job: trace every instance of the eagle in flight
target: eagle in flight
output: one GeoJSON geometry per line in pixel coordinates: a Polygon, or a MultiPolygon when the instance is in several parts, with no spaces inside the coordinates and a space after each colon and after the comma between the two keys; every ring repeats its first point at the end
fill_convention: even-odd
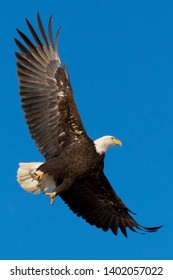
{"type": "Polygon", "coordinates": [[[106,153],[109,148],[115,145],[122,145],[121,141],[112,136],[104,136],[94,141],[88,136],[83,125],[75,103],[68,73],[66,66],[62,66],[58,51],[58,41],[60,29],[58,31],[54,43],[52,32],[52,17],[50,17],[48,24],[48,37],[46,34],[39,14],[37,14],[37,20],[41,38],[27,19],[26,22],[33,39],[32,41],[23,33],[17,29],[17,31],[23,41],[22,44],[17,38],[15,41],[21,53],[15,53],[17,60],[17,74],[19,79],[21,102],[25,117],[31,136],[34,140],[39,150],[45,159],[45,162],[20,163],[17,174],[17,180],[23,189],[34,194],[44,193],[50,197],[51,205],[58,194],[74,213],[86,220],[90,225],[94,225],[104,231],[110,230],[117,236],[118,227],[127,238],[126,227],[133,231],[153,232],[157,231],[160,227],[147,227],[139,225],[132,217],[132,213],[117,195],[106,177],[104,173],[104,158],[106,153]]]}

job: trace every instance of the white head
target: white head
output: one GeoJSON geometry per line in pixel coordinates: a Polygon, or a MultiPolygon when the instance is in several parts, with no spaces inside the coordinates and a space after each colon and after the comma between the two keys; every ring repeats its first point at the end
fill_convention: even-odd
{"type": "Polygon", "coordinates": [[[108,149],[109,148],[115,145],[117,145],[122,146],[122,145],[121,141],[112,136],[104,136],[100,138],[94,141],[94,142],[96,149],[97,153],[101,154],[101,155],[106,153],[108,149]]]}

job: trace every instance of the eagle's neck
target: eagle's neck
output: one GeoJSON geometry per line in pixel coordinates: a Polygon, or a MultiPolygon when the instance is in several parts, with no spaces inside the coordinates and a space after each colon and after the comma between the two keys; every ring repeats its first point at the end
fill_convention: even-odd
{"type": "Polygon", "coordinates": [[[112,141],[110,141],[110,136],[104,136],[100,138],[98,138],[98,139],[94,141],[95,147],[96,150],[99,155],[103,155],[107,152],[108,148],[112,147],[114,145],[112,141]]]}

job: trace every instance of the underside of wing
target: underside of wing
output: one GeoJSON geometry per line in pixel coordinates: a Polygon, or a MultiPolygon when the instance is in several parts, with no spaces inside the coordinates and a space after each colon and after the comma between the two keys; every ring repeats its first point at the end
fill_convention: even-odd
{"type": "Polygon", "coordinates": [[[138,230],[145,232],[152,232],[156,231],[161,227],[148,227],[140,226],[132,217],[129,213],[131,212],[116,194],[107,179],[103,173],[98,177],[89,177],[84,180],[84,179],[79,180],[66,191],[60,194],[60,196],[73,212],[84,219],[91,225],[95,225],[96,227],[100,228],[104,231],[111,229],[114,234],[117,235],[118,227],[123,234],[127,237],[126,227],[135,232],[138,230]]]}
{"type": "Polygon", "coordinates": [[[22,107],[24,111],[25,117],[27,123],[32,137],[35,141],[37,146],[42,154],[48,159],[58,155],[64,147],[74,141],[89,140],[81,121],[74,99],[66,67],[62,67],[58,51],[58,37],[60,29],[58,31],[56,35],[56,43],[54,44],[52,33],[52,16],[50,19],[48,25],[48,36],[46,35],[39,15],[38,13],[37,19],[41,36],[41,40],[28,20],[26,22],[30,31],[33,40],[31,40],[19,30],[17,29],[18,32],[23,41],[23,43],[16,39],[14,40],[22,53],[15,53],[17,60],[17,73],[19,78],[22,107]]]}

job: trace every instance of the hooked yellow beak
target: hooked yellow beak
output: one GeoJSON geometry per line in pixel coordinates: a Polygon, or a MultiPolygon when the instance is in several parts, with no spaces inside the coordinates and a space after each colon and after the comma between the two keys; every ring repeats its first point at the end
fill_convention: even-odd
{"type": "Polygon", "coordinates": [[[122,142],[121,141],[117,139],[113,139],[113,142],[117,145],[122,146],[122,142]]]}

